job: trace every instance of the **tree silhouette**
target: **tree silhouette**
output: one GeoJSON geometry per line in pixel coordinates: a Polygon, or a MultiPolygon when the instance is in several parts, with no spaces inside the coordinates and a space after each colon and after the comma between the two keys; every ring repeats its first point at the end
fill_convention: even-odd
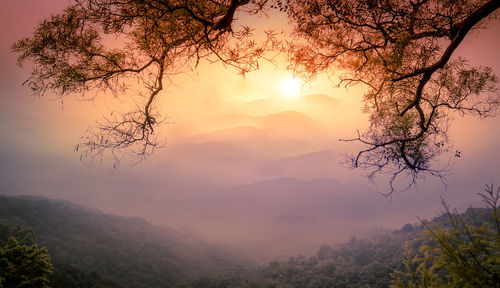
{"type": "Polygon", "coordinates": [[[273,34],[269,33],[267,39],[260,45],[250,38],[252,30],[248,27],[241,27],[237,31],[231,26],[236,9],[248,14],[262,13],[265,1],[234,0],[216,1],[211,0],[195,1],[128,0],[123,1],[103,0],[76,0],[61,13],[43,21],[36,29],[33,36],[19,41],[13,45],[13,51],[21,53],[18,59],[19,64],[29,61],[36,65],[26,83],[36,95],[42,96],[47,90],[53,90],[62,97],[69,94],[97,95],[88,91],[100,92],[111,91],[116,94],[132,93],[127,85],[131,78],[137,78],[143,90],[138,92],[136,110],[120,114],[115,113],[83,138],[76,150],[83,149],[85,155],[98,155],[109,149],[118,161],[121,151],[132,152],[140,161],[151,154],[158,146],[154,133],[155,128],[164,120],[155,108],[155,102],[171,76],[196,67],[201,59],[221,62],[225,65],[235,67],[242,75],[258,68],[258,60],[266,50],[274,49],[279,44],[273,34]],[[110,39],[116,39],[110,48],[110,39]]]}
{"type": "Polygon", "coordinates": [[[155,109],[155,102],[170,76],[196,67],[200,60],[219,61],[243,74],[258,68],[258,62],[266,51],[281,51],[282,45],[271,31],[264,42],[257,44],[252,38],[251,27],[232,28],[235,13],[258,14],[276,8],[287,13],[294,27],[287,49],[292,70],[308,80],[320,73],[342,72],[339,85],[364,84],[370,89],[364,98],[366,112],[370,113],[371,126],[367,131],[345,141],[361,142],[366,148],[349,158],[351,166],[366,169],[369,179],[388,173],[391,194],[399,178],[409,179],[408,188],[425,175],[443,176],[444,168],[435,167],[439,155],[452,150],[447,137],[448,115],[452,111],[484,117],[492,116],[499,104],[498,79],[489,67],[470,67],[465,59],[452,59],[453,53],[471,31],[484,28],[500,6],[499,0],[349,0],[345,1],[335,0],[135,0],[77,0],[70,7],[40,24],[33,35],[14,44],[13,51],[20,52],[19,63],[28,61],[36,64],[27,83],[39,96],[47,90],[56,90],[61,95],[86,92],[93,89],[124,93],[127,89],[126,80],[137,76],[145,90],[138,95],[138,109],[108,119],[84,138],[77,148],[93,155],[109,150],[116,156],[121,150],[132,151],[141,160],[151,154],[158,144],[155,140],[154,128],[164,120],[155,109]],[[107,44],[110,36],[121,40],[122,48],[113,48],[107,44]]]}
{"type": "Polygon", "coordinates": [[[291,46],[290,55],[293,68],[305,77],[312,77],[321,72],[341,71],[340,85],[365,84],[370,89],[364,97],[366,112],[370,113],[371,127],[364,133],[358,133],[355,138],[343,140],[363,143],[366,148],[348,158],[352,166],[366,169],[370,179],[385,173],[389,174],[390,193],[394,192],[394,185],[400,175],[410,180],[408,188],[419,178],[429,174],[442,178],[443,169],[432,165],[439,155],[450,150],[447,135],[448,122],[447,116],[452,111],[484,117],[492,116],[499,104],[498,79],[489,67],[469,67],[465,59],[451,59],[452,54],[471,31],[485,27],[491,16],[500,6],[500,1],[434,1],[430,0],[394,1],[313,1],[292,0],[279,2],[278,6],[287,11],[295,24],[296,36],[306,40],[291,46]]]}

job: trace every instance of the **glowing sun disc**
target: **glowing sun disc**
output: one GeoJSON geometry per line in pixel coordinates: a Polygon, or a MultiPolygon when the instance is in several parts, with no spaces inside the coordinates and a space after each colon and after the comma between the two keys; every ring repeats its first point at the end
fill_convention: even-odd
{"type": "Polygon", "coordinates": [[[301,83],[300,79],[295,78],[291,77],[289,77],[282,80],[280,86],[280,92],[285,96],[289,98],[294,98],[298,97],[301,91],[301,83]]]}

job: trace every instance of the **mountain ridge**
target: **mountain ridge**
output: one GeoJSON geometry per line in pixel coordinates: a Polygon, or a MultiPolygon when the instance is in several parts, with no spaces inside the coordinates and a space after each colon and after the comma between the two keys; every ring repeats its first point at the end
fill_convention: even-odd
{"type": "MultiPolygon", "coordinates": [[[[90,278],[107,283],[104,287],[172,287],[189,279],[196,278],[222,270],[228,270],[248,264],[248,260],[220,247],[213,246],[166,226],[153,226],[141,217],[126,217],[109,214],[71,202],[36,196],[0,196],[0,225],[12,225],[0,231],[16,231],[15,227],[33,231],[38,245],[47,248],[55,266],[54,282],[67,283],[75,275],[83,279],[90,278]]],[[[74,282],[69,286],[53,286],[56,287],[88,287],[83,284],[74,282]]],[[[0,238],[8,238],[3,233],[0,238]]]]}

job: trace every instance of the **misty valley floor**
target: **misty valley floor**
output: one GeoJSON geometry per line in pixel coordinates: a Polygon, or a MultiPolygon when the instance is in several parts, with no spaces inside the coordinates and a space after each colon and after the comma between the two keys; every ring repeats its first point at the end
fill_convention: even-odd
{"type": "MultiPolygon", "coordinates": [[[[391,272],[402,269],[406,246],[415,250],[422,242],[418,238],[423,229],[422,225],[407,224],[396,230],[381,230],[370,237],[362,238],[353,237],[344,243],[319,246],[313,255],[301,256],[297,253],[266,263],[258,263],[247,254],[230,247],[217,246],[176,231],[164,226],[154,226],[139,218],[130,218],[105,214],[96,210],[64,201],[31,196],[9,197],[0,195],[0,247],[4,244],[9,236],[14,236],[29,246],[34,239],[39,246],[47,247],[54,267],[54,273],[51,279],[52,287],[319,287],[389,287],[391,272]]],[[[446,223],[442,216],[433,220],[437,223],[446,223]]]]}

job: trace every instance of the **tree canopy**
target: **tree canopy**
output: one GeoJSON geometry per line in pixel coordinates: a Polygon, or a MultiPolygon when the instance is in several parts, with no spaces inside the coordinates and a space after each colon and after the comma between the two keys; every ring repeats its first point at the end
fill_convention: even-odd
{"type": "Polygon", "coordinates": [[[499,212],[500,188],[494,189],[493,185],[486,186],[485,193],[479,193],[487,209],[470,209],[465,213],[461,215],[456,211],[452,212],[444,202],[445,212],[443,216],[447,218],[447,225],[439,225],[435,223],[424,223],[427,229],[427,233],[424,237],[426,244],[419,247],[418,254],[412,257],[409,255],[404,263],[406,268],[403,272],[399,271],[392,275],[393,285],[390,287],[401,288],[410,287],[414,288],[425,287],[500,287],[500,217],[499,212]]]}
{"type": "Polygon", "coordinates": [[[52,266],[48,252],[46,248],[40,248],[35,244],[28,246],[20,245],[18,241],[13,237],[10,237],[3,248],[0,247],[0,287],[32,287],[49,288],[49,275],[52,274],[52,266]]]}
{"type": "Polygon", "coordinates": [[[498,79],[489,67],[470,67],[465,59],[453,58],[453,53],[471,31],[486,27],[500,6],[499,0],[364,0],[360,1],[318,0],[124,0],[75,0],[63,12],[44,20],[31,36],[15,43],[12,49],[20,54],[18,61],[20,65],[27,61],[35,65],[26,83],[37,96],[51,89],[63,97],[68,94],[99,95],[91,92],[136,93],[137,110],[114,114],[84,136],[77,147],[85,155],[99,155],[109,150],[118,160],[122,151],[132,152],[140,161],[150,155],[157,147],[155,128],[165,120],[154,105],[173,75],[196,68],[200,61],[221,62],[243,74],[259,68],[259,62],[270,52],[287,52],[291,69],[303,78],[311,79],[320,73],[341,73],[339,85],[365,84],[369,89],[364,98],[366,112],[370,114],[371,127],[348,141],[358,141],[366,147],[350,159],[351,166],[366,169],[370,180],[381,174],[390,173],[391,193],[400,176],[409,180],[409,187],[426,174],[442,177],[443,167],[436,167],[437,157],[446,152],[453,152],[447,138],[448,116],[451,111],[485,117],[494,115],[499,103],[498,79]],[[268,13],[272,8],[287,13],[294,30],[285,43],[279,40],[274,32],[268,31],[264,40],[258,43],[252,36],[252,27],[236,25],[235,13],[251,15],[268,13]],[[130,91],[126,82],[136,78],[143,88],[140,92],[130,91]]]}
{"type": "Polygon", "coordinates": [[[447,118],[450,111],[485,117],[492,116],[499,104],[498,79],[489,67],[470,67],[465,59],[452,59],[452,55],[469,32],[486,26],[487,20],[500,6],[499,1],[288,1],[282,5],[296,24],[295,33],[306,40],[305,44],[293,45],[289,51],[293,68],[306,76],[313,76],[321,72],[344,71],[339,84],[347,85],[362,83],[370,88],[364,97],[365,109],[370,115],[371,126],[366,132],[346,141],[359,141],[367,147],[350,158],[352,166],[367,169],[370,178],[389,171],[391,186],[399,175],[406,174],[412,184],[420,177],[429,174],[441,177],[442,169],[433,166],[433,161],[449,148],[447,134],[448,123],[447,118]]]}

